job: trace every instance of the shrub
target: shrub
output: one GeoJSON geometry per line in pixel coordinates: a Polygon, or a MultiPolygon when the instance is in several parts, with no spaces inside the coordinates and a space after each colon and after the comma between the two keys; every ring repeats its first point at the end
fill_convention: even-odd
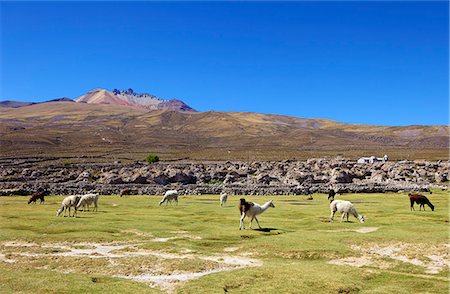
{"type": "Polygon", "coordinates": [[[66,167],[68,167],[72,165],[72,162],[68,160],[66,160],[63,162],[63,166],[66,167]]]}
{"type": "Polygon", "coordinates": [[[160,161],[159,160],[159,157],[158,156],[153,154],[149,154],[148,156],[147,154],[146,161],[150,164],[156,162],[160,161]]]}

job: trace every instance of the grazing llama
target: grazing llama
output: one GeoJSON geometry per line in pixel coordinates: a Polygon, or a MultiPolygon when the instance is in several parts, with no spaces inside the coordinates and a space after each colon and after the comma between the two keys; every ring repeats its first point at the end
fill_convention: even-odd
{"type": "Polygon", "coordinates": [[[429,200],[427,197],[421,194],[415,193],[410,193],[408,194],[410,201],[410,210],[412,211],[414,210],[415,211],[414,207],[414,203],[420,204],[419,205],[419,209],[420,211],[423,206],[424,212],[425,210],[425,204],[426,204],[430,207],[433,212],[434,210],[434,206],[429,200]]]}
{"type": "Polygon", "coordinates": [[[345,216],[347,216],[347,221],[348,223],[348,218],[350,213],[354,216],[362,223],[364,223],[365,217],[361,215],[359,215],[351,202],[343,200],[334,200],[330,203],[330,207],[331,213],[330,222],[333,222],[336,211],[341,212],[342,212],[341,222],[343,221],[345,216]]]}
{"type": "Polygon", "coordinates": [[[133,191],[127,188],[123,189],[122,189],[119,195],[120,195],[120,197],[126,196],[128,195],[132,195],[133,193],[133,191]]]}
{"type": "Polygon", "coordinates": [[[178,194],[177,190],[169,190],[167,191],[166,191],[164,196],[160,202],[159,201],[159,205],[162,205],[162,203],[166,202],[166,205],[170,202],[172,206],[172,201],[175,201],[178,206],[178,194]]]}
{"type": "Polygon", "coordinates": [[[76,217],[77,207],[78,202],[80,201],[81,197],[80,195],[73,195],[67,197],[62,201],[61,208],[56,212],[56,216],[59,216],[64,210],[64,218],[66,215],[67,210],[69,213],[69,218],[70,216],[70,210],[72,206],[74,209],[73,217],[76,217]]]}
{"type": "Polygon", "coordinates": [[[260,230],[261,228],[258,218],[256,216],[262,213],[270,207],[276,208],[275,207],[273,203],[273,199],[267,202],[263,205],[262,206],[256,203],[251,202],[247,202],[244,198],[240,198],[240,205],[239,207],[241,215],[240,222],[240,230],[245,229],[244,226],[244,218],[246,217],[250,218],[250,228],[251,230],[252,226],[253,219],[255,219],[259,228],[260,230]]]}
{"type": "Polygon", "coordinates": [[[46,196],[48,195],[47,191],[36,191],[38,192],[34,192],[29,199],[28,204],[32,203],[36,204],[36,202],[39,198],[40,201],[40,204],[43,204],[45,201],[44,196],[46,196]]]}
{"type": "Polygon", "coordinates": [[[93,211],[98,211],[98,200],[99,196],[98,192],[97,194],[91,193],[93,194],[87,194],[82,196],[78,204],[77,205],[77,211],[81,206],[83,207],[83,211],[85,211],[85,210],[86,205],[89,212],[90,205],[93,203],[94,203],[94,207],[93,211]]]}

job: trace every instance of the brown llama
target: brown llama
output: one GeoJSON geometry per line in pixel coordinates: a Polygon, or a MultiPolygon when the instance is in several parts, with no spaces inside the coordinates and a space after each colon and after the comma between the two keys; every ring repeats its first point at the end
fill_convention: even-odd
{"type": "Polygon", "coordinates": [[[47,191],[36,191],[38,192],[34,192],[29,199],[28,204],[32,203],[32,202],[36,204],[36,202],[39,198],[40,202],[40,204],[43,204],[45,201],[44,196],[48,195],[47,191]]]}
{"type": "Polygon", "coordinates": [[[415,210],[414,207],[414,203],[420,204],[419,205],[419,210],[421,210],[422,206],[425,212],[425,204],[426,204],[430,207],[433,212],[434,210],[434,206],[429,200],[427,197],[421,194],[417,193],[410,193],[408,194],[410,201],[410,209],[411,211],[415,210]]]}

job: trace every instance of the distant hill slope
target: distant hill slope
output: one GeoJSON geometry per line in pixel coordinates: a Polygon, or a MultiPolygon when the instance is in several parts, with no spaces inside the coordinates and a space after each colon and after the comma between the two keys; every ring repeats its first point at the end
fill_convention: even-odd
{"type": "Polygon", "coordinates": [[[15,101],[7,100],[5,101],[0,101],[0,107],[7,108],[16,108],[33,105],[33,104],[37,104],[34,102],[29,102],[15,101]]]}
{"type": "Polygon", "coordinates": [[[301,159],[312,157],[341,155],[354,158],[373,155],[378,156],[387,155],[394,159],[448,159],[449,135],[449,126],[420,126],[390,127],[346,124],[324,119],[308,119],[277,115],[268,115],[256,113],[194,112],[172,111],[167,109],[150,111],[144,108],[124,107],[113,105],[58,102],[50,102],[18,108],[0,108],[0,147],[2,157],[21,156],[80,156],[84,155],[113,158],[143,159],[147,153],[156,153],[164,159],[186,158],[208,160],[257,160],[301,159]]]}
{"type": "Polygon", "coordinates": [[[62,98],[52,99],[52,100],[41,102],[30,102],[12,101],[8,100],[4,101],[0,101],[0,109],[1,107],[6,108],[18,108],[32,105],[45,103],[52,102],[74,102],[73,100],[69,98],[64,97],[62,98]]]}

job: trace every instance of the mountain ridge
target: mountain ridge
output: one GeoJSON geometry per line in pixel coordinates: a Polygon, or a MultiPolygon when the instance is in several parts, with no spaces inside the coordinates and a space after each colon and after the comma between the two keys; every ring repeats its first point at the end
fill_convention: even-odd
{"type": "Polygon", "coordinates": [[[175,111],[169,109],[149,110],[144,108],[102,104],[51,102],[18,108],[0,108],[0,145],[3,156],[39,154],[49,156],[56,154],[77,155],[99,155],[109,157],[122,157],[143,158],[150,152],[159,154],[164,159],[188,158],[201,160],[230,159],[273,159],[273,160],[327,156],[348,156],[353,158],[372,155],[381,156],[387,153],[390,158],[406,158],[441,159],[448,158],[449,126],[380,126],[347,124],[325,119],[311,119],[271,114],[236,112],[197,112],[175,111]]]}
{"type": "Polygon", "coordinates": [[[95,88],[87,93],[72,100],[72,99],[64,97],[40,102],[27,102],[6,100],[4,101],[0,101],[0,107],[7,108],[19,108],[37,104],[60,101],[61,102],[72,102],[92,104],[105,104],[118,105],[128,107],[135,107],[144,108],[149,110],[166,109],[194,112],[197,111],[179,99],[175,99],[166,100],[151,94],[145,93],[136,93],[130,88],[126,90],[122,90],[114,89],[110,91],[100,88],[95,88]]]}

